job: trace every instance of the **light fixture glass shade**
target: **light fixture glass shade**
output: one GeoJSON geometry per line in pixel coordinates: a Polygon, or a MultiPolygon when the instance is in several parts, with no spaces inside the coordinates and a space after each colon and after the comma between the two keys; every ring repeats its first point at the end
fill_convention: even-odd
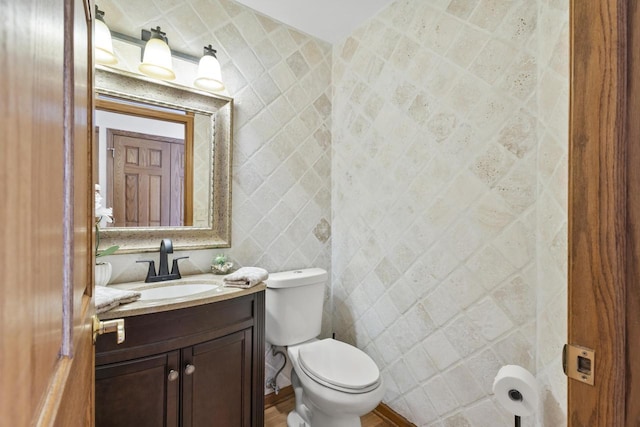
{"type": "Polygon", "coordinates": [[[172,68],[172,60],[170,48],[164,41],[158,38],[151,38],[145,46],[144,51],[143,60],[139,67],[139,71],[148,76],[163,80],[174,80],[176,76],[172,68]]]}
{"type": "Polygon", "coordinates": [[[221,91],[225,89],[225,86],[222,81],[221,72],[221,68],[219,62],[215,56],[206,53],[199,61],[197,76],[194,82],[195,87],[208,91],[221,91]]]}
{"type": "Polygon", "coordinates": [[[97,64],[112,65],[117,63],[118,61],[113,51],[113,49],[111,33],[107,25],[101,19],[95,19],[95,60],[97,64]]]}

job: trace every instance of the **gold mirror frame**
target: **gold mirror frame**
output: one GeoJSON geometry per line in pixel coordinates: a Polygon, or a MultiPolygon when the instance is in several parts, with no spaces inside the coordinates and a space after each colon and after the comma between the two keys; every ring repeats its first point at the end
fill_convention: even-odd
{"type": "Polygon", "coordinates": [[[151,252],[157,251],[161,240],[165,238],[172,238],[174,250],[186,250],[231,247],[231,179],[233,128],[233,99],[165,82],[154,80],[128,72],[96,66],[95,75],[95,93],[139,102],[211,115],[213,130],[212,134],[213,170],[210,175],[212,195],[209,208],[209,227],[150,227],[102,228],[100,232],[100,250],[116,244],[120,246],[116,254],[151,252]]]}

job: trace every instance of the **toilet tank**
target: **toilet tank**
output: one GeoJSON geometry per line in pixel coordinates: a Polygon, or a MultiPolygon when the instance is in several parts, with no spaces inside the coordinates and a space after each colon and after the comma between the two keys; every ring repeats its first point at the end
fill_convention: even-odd
{"type": "Polygon", "coordinates": [[[298,344],[316,337],[320,334],[322,319],[325,285],[328,276],[326,271],[320,267],[274,273],[271,273],[266,281],[266,314],[265,335],[266,341],[274,345],[283,346],[298,344]]]}

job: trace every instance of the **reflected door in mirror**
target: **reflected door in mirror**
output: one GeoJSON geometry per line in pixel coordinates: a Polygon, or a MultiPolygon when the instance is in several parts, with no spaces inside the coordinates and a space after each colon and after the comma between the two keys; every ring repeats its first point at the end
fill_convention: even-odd
{"type": "Polygon", "coordinates": [[[99,156],[105,156],[98,164],[98,181],[106,198],[107,206],[114,209],[114,222],[106,225],[105,229],[125,227],[141,227],[148,228],[189,226],[193,224],[193,190],[194,114],[165,108],[161,109],[111,99],[97,99],[96,123],[99,145],[99,156]]]}
{"type": "Polygon", "coordinates": [[[112,185],[108,185],[107,200],[113,203],[114,220],[113,226],[141,227],[178,226],[184,224],[184,140],[153,135],[108,129],[107,144],[112,155],[107,161],[108,179],[112,185]]]}

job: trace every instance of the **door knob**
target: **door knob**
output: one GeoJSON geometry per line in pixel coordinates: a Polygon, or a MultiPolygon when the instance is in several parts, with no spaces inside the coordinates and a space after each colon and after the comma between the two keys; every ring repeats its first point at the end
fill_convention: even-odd
{"type": "Polygon", "coordinates": [[[98,335],[103,335],[101,334],[116,332],[117,336],[117,343],[120,344],[125,341],[124,319],[117,319],[106,321],[100,321],[96,315],[92,316],[93,324],[93,341],[95,345],[95,343],[98,335]]]}
{"type": "Polygon", "coordinates": [[[185,368],[185,374],[188,375],[192,375],[195,370],[195,366],[191,364],[187,364],[185,368]]]}

